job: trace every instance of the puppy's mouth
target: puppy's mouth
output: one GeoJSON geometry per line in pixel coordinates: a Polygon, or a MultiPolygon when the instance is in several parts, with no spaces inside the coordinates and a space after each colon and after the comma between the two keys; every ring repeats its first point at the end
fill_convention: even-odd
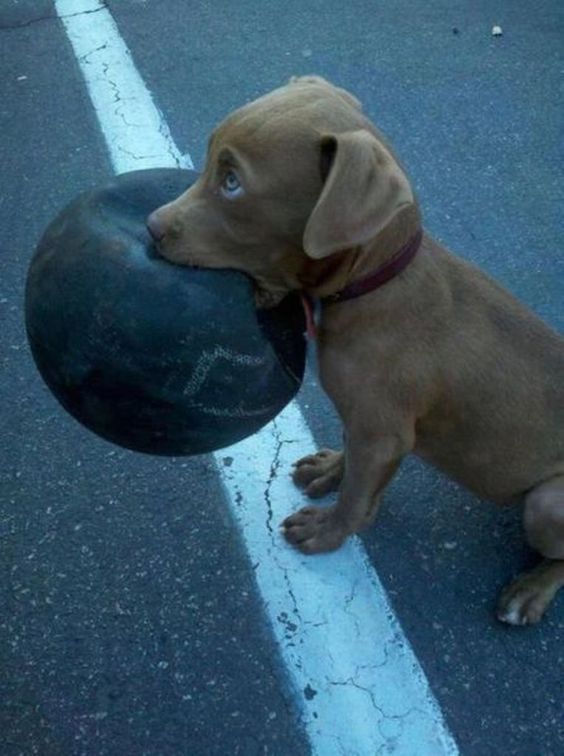
{"type": "Polygon", "coordinates": [[[207,267],[198,260],[185,249],[179,250],[171,249],[170,245],[166,245],[166,239],[154,240],[152,246],[156,255],[171,264],[196,269],[207,267]]]}
{"type": "Polygon", "coordinates": [[[230,270],[245,276],[250,280],[254,287],[254,297],[257,308],[262,309],[269,309],[276,306],[284,297],[286,293],[276,292],[262,286],[258,283],[256,279],[244,271],[227,265],[217,266],[205,265],[185,254],[181,256],[171,255],[163,251],[161,243],[153,242],[152,247],[156,256],[170,264],[192,270],[230,270]]]}
{"type": "Polygon", "coordinates": [[[290,292],[291,288],[283,285],[274,285],[269,281],[254,276],[252,272],[243,269],[224,261],[203,260],[201,256],[197,256],[185,247],[174,243],[177,240],[171,239],[169,235],[156,233],[148,221],[147,226],[152,238],[152,249],[155,255],[176,266],[189,268],[193,270],[232,270],[248,277],[254,286],[254,296],[257,309],[269,309],[277,306],[290,292]]]}

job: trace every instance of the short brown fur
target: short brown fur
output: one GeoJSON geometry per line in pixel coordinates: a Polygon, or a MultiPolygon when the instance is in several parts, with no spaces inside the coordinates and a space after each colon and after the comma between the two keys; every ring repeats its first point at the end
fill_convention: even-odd
{"type": "MultiPolygon", "coordinates": [[[[405,455],[413,451],[481,496],[502,502],[524,499],[524,528],[530,544],[545,558],[535,570],[518,578],[500,597],[498,617],[514,625],[537,622],[564,580],[564,340],[480,270],[455,256],[425,233],[419,253],[405,270],[381,289],[349,301],[323,306],[319,325],[318,348],[321,381],[344,423],[345,451],[324,450],[296,462],[294,480],[313,498],[338,488],[337,504],[331,508],[306,507],[283,521],[285,538],[298,549],[309,554],[333,549],[374,520],[383,490],[405,455]]],[[[196,184],[178,199],[153,213],[148,222],[164,256],[179,264],[242,269],[256,279],[258,304],[269,307],[297,288],[316,298],[332,294],[390,259],[420,228],[420,211],[406,173],[383,136],[367,118],[355,97],[318,77],[302,77],[231,114],[211,136],[206,169],[196,184]]]]}

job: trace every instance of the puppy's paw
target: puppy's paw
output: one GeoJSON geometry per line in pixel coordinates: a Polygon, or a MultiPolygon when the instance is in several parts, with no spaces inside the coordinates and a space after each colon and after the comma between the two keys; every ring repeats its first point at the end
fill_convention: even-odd
{"type": "Polygon", "coordinates": [[[515,626],[521,626],[535,624],[539,622],[553,598],[557,589],[548,577],[546,570],[541,565],[532,571],[521,575],[502,592],[497,609],[497,618],[502,621],[515,626]]]}
{"type": "Polygon", "coordinates": [[[335,508],[305,507],[284,520],[281,527],[282,532],[287,541],[300,551],[306,554],[320,553],[335,550],[340,547],[347,537],[348,533],[342,522],[335,516],[335,508]]]}
{"type": "Polygon", "coordinates": [[[307,495],[312,498],[318,498],[338,489],[344,472],[344,453],[327,449],[323,449],[315,454],[307,456],[297,461],[294,466],[293,479],[295,484],[304,490],[307,495]]]}

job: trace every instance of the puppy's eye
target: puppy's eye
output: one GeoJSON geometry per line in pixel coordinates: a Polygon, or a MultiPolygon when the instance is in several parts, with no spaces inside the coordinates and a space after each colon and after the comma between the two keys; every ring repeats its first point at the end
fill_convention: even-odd
{"type": "Polygon", "coordinates": [[[221,185],[221,190],[224,196],[230,199],[240,196],[244,191],[237,176],[234,171],[230,170],[225,175],[221,185]]]}

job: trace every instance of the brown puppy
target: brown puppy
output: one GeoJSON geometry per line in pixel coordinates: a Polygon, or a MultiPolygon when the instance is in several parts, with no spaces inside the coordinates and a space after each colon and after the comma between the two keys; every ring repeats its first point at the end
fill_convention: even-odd
{"type": "Polygon", "coordinates": [[[256,279],[258,303],[268,307],[296,288],[322,301],[318,343],[321,382],[338,410],[345,429],[345,452],[325,450],[297,462],[294,479],[312,498],[338,488],[338,502],[331,508],[306,507],[284,520],[285,538],[307,554],[337,549],[348,536],[364,528],[375,517],[383,490],[404,456],[413,451],[480,495],[501,502],[524,497],[524,525],[528,541],[545,559],[536,569],[516,580],[501,596],[497,616],[510,624],[537,623],[564,580],[564,340],[479,270],[451,254],[425,233],[415,257],[383,287],[345,301],[332,302],[326,299],[385,264],[408,245],[418,247],[419,208],[407,176],[383,136],[364,115],[356,98],[318,77],[299,78],[231,114],[211,136],[205,172],[187,192],[151,215],[147,222],[163,256],[178,264],[241,269],[256,279]]]}

